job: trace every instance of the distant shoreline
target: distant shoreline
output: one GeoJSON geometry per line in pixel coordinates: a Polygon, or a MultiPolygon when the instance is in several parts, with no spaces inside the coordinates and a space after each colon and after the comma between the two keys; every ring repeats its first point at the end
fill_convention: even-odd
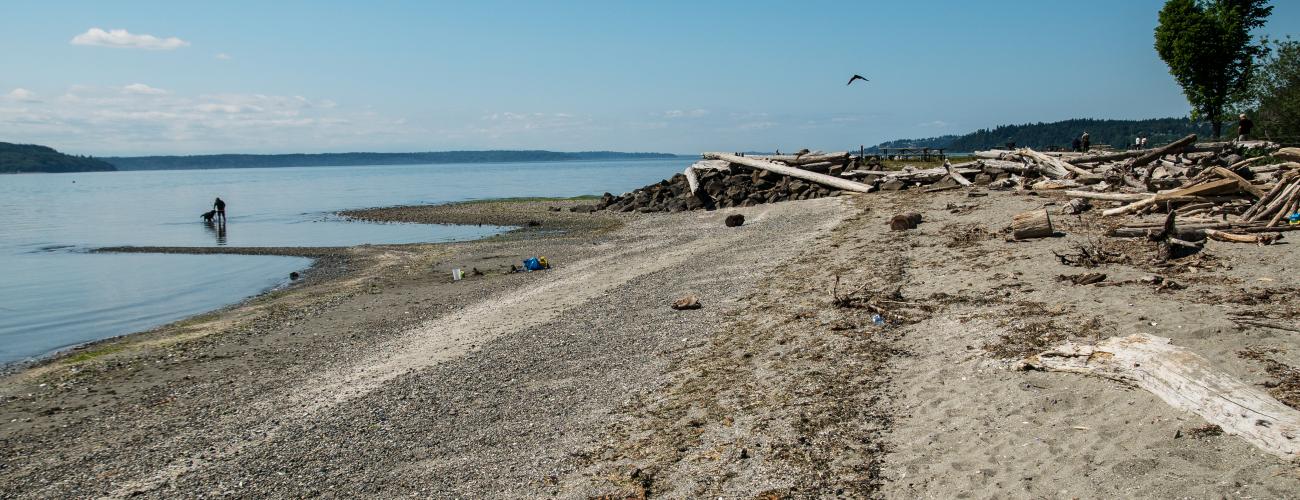
{"type": "Polygon", "coordinates": [[[492,150],[488,151],[460,151],[397,153],[332,153],[310,154],[233,154],[174,156],[106,157],[101,159],[121,171],[144,170],[185,170],[235,168],[268,168],[413,165],[544,162],[561,161],[590,161],[674,159],[683,155],[666,153],[594,151],[582,152],[560,152],[537,150],[492,150]]]}

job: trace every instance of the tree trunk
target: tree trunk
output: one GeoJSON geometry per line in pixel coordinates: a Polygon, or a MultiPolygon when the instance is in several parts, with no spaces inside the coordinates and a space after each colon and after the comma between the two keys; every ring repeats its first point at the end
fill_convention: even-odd
{"type": "Polygon", "coordinates": [[[1014,216],[1011,225],[1012,239],[1019,240],[1052,236],[1054,232],[1048,212],[1045,210],[1033,210],[1035,211],[1025,212],[1014,216]]]}
{"type": "Polygon", "coordinates": [[[875,187],[840,178],[808,171],[771,162],[724,153],[703,153],[704,159],[721,160],[755,169],[766,170],[782,175],[797,178],[841,190],[865,193],[872,191],[875,187]]]}
{"type": "Polygon", "coordinates": [[[1247,383],[1219,370],[1209,361],[1184,347],[1172,345],[1170,339],[1143,333],[1122,337],[1111,337],[1092,346],[1067,342],[1059,347],[1024,360],[1021,366],[1027,369],[1093,374],[1145,389],[1178,410],[1189,411],[1220,427],[1229,434],[1236,435],[1263,451],[1286,460],[1292,460],[1300,455],[1300,442],[1293,438],[1300,433],[1300,412],[1287,406],[1253,384],[1247,383]]]}

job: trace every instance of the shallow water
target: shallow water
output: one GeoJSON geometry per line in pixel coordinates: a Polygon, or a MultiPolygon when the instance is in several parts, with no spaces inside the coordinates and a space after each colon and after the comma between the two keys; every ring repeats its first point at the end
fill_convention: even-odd
{"type": "Polygon", "coordinates": [[[102,246],[338,246],[359,244],[456,241],[480,238],[509,229],[493,226],[378,224],[341,220],[332,213],[344,209],[411,204],[428,204],[493,198],[621,193],[667,177],[686,168],[691,158],[665,160],[241,169],[13,175],[0,176],[0,365],[27,359],[71,345],[138,331],[230,304],[287,282],[288,272],[306,267],[310,261],[302,258],[222,255],[93,254],[86,251],[102,246]],[[202,223],[199,217],[218,195],[227,202],[228,222],[224,231],[202,223]]]}

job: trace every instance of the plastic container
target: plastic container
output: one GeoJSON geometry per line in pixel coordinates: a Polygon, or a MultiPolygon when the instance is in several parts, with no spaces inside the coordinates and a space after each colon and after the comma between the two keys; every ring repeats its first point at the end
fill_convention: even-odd
{"type": "Polygon", "coordinates": [[[454,268],[452,271],[452,275],[453,281],[459,281],[463,279],[463,271],[459,268],[454,268]]]}

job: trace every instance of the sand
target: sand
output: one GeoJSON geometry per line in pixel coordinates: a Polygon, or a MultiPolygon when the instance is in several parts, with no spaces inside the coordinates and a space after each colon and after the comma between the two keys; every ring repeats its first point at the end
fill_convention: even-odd
{"type": "MultiPolygon", "coordinates": [[[[1095,242],[1105,223],[1098,215],[1055,216],[1064,237],[1009,243],[998,233],[1014,213],[1055,203],[1053,197],[1003,193],[975,198],[958,191],[854,196],[679,214],[585,214],[548,210],[578,202],[528,202],[382,208],[345,214],[365,220],[537,225],[480,242],[317,249],[235,249],[319,258],[301,284],[206,315],[73,351],[0,379],[0,497],[153,496],[331,496],[775,498],[840,497],[1286,497],[1300,490],[1298,470],[1230,435],[1201,436],[1199,416],[1173,410],[1153,395],[1109,381],[1072,374],[1015,371],[1017,358],[1069,338],[1078,341],[1142,332],[1170,337],[1233,376],[1256,384],[1277,379],[1277,365],[1296,366],[1295,332],[1232,323],[1228,314],[1270,315],[1273,322],[1294,322],[1296,279],[1284,272],[1300,263],[1287,246],[1259,247],[1212,242],[1204,253],[1171,267],[1153,266],[1142,243],[1112,245],[1128,261],[1090,270],[1065,266],[1053,255],[1095,242]],[[833,299],[859,289],[890,296],[883,326],[861,304],[838,308],[833,299]],[[905,209],[921,212],[926,220],[916,231],[890,232],[887,220],[905,209]],[[1099,270],[1122,286],[1074,286],[1056,277],[1099,270]],[[545,254],[556,268],[538,273],[506,273],[511,262],[545,254]],[[688,292],[701,296],[701,310],[673,311],[668,304],[688,292]],[[1156,274],[1187,286],[1163,291],[1138,279],[1156,274]],[[721,219],[737,212],[747,217],[744,227],[725,228],[721,219]],[[452,284],[451,267],[484,271],[452,284]],[[1249,347],[1275,364],[1238,354],[1249,347]]],[[[139,248],[113,250],[194,252],[185,248],[139,248]]]]}

